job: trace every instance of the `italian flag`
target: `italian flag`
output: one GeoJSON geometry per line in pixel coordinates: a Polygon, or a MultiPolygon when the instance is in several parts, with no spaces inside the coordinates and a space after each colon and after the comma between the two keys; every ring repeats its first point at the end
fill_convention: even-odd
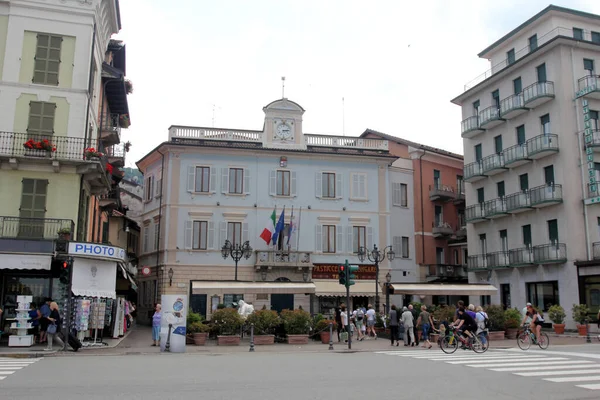
{"type": "Polygon", "coordinates": [[[270,244],[272,237],[273,234],[275,230],[276,218],[276,210],[274,209],[270,217],[266,223],[264,228],[260,236],[267,244],[270,244]]]}

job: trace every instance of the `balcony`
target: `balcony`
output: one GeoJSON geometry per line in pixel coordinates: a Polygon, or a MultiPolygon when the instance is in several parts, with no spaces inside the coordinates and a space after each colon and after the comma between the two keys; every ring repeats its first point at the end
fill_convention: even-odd
{"type": "Polygon", "coordinates": [[[493,269],[507,268],[510,267],[509,256],[509,251],[498,251],[500,252],[487,253],[487,264],[488,268],[493,269]]]}
{"type": "Polygon", "coordinates": [[[586,137],[585,132],[583,133],[585,146],[589,148],[592,148],[594,152],[600,152],[600,129],[591,129],[592,133],[589,137],[589,142],[586,141],[586,137]]]}
{"type": "Polygon", "coordinates": [[[261,250],[262,251],[256,251],[256,262],[255,266],[258,271],[262,267],[266,267],[270,268],[275,267],[285,267],[302,269],[308,267],[312,267],[311,258],[311,252],[301,251],[289,251],[269,250],[265,251],[261,250]]]}
{"type": "Polygon", "coordinates": [[[485,131],[485,129],[481,128],[479,124],[479,116],[472,116],[467,118],[461,122],[461,134],[462,138],[466,138],[468,139],[472,138],[485,131]]]}
{"type": "Polygon", "coordinates": [[[527,154],[530,159],[540,159],[547,156],[552,155],[558,152],[559,150],[558,136],[555,134],[543,134],[530,139],[526,141],[527,147],[527,154]]]}
{"type": "Polygon", "coordinates": [[[108,193],[98,196],[99,206],[105,210],[110,209],[118,208],[120,201],[120,190],[117,186],[117,188],[111,189],[108,193]]]}
{"type": "Polygon", "coordinates": [[[489,129],[500,124],[505,121],[500,114],[500,109],[495,105],[493,105],[479,112],[479,123],[481,128],[489,129]]]}
{"type": "Polygon", "coordinates": [[[578,81],[578,89],[575,95],[576,98],[586,97],[587,98],[600,99],[600,76],[596,75],[590,75],[582,77],[578,81]]]}
{"type": "Polygon", "coordinates": [[[531,246],[527,247],[514,249],[509,250],[509,262],[511,267],[517,267],[533,265],[534,261],[533,250],[531,246]]]}
{"type": "Polygon", "coordinates": [[[436,221],[438,222],[434,222],[432,229],[432,236],[435,238],[447,238],[451,237],[454,233],[454,230],[451,225],[445,222],[441,221],[436,221]]]}
{"type": "Polygon", "coordinates": [[[124,144],[118,144],[110,147],[106,149],[106,153],[108,161],[112,165],[117,168],[125,166],[125,156],[126,152],[125,149],[124,144]]]}
{"type": "Polygon", "coordinates": [[[464,178],[463,178],[465,182],[475,182],[485,178],[487,176],[483,173],[482,162],[480,161],[476,161],[469,164],[465,165],[464,170],[464,178]]]}
{"type": "Polygon", "coordinates": [[[524,103],[526,107],[530,108],[534,108],[539,106],[551,100],[555,97],[554,84],[552,81],[546,81],[544,82],[537,82],[523,89],[523,93],[524,103]]]}
{"type": "Polygon", "coordinates": [[[463,204],[465,203],[465,199],[464,184],[460,184],[462,185],[459,185],[456,195],[453,201],[454,204],[457,205],[463,204]]]}
{"type": "Polygon", "coordinates": [[[596,260],[600,260],[600,242],[596,242],[592,244],[593,254],[593,259],[596,260]]]}
{"type": "Polygon", "coordinates": [[[100,126],[100,136],[103,143],[105,147],[111,146],[120,143],[121,137],[121,127],[119,121],[119,114],[105,114],[101,117],[100,126]]]}
{"type": "Polygon", "coordinates": [[[528,156],[527,145],[526,143],[522,144],[518,144],[510,147],[504,150],[504,167],[514,168],[525,164],[532,161],[528,156]]]}
{"type": "Polygon", "coordinates": [[[437,183],[429,186],[429,197],[431,201],[435,201],[439,200],[446,201],[451,200],[455,198],[455,194],[454,190],[451,186],[443,185],[437,183]]]}
{"type": "Polygon", "coordinates": [[[532,209],[530,195],[528,191],[522,191],[506,196],[505,199],[507,212],[511,214],[515,214],[528,211],[532,209]]]}
{"type": "Polygon", "coordinates": [[[497,198],[495,199],[484,202],[484,207],[485,217],[489,219],[495,219],[510,215],[507,210],[505,198],[497,198]]]}
{"type": "Polygon", "coordinates": [[[445,264],[428,265],[427,278],[435,278],[443,280],[466,280],[468,276],[465,270],[465,267],[461,265],[445,264]]]}
{"type": "Polygon", "coordinates": [[[501,152],[497,154],[493,154],[484,158],[481,160],[482,168],[482,173],[487,176],[492,176],[500,173],[506,170],[504,156],[501,152]]]}
{"type": "Polygon", "coordinates": [[[458,224],[457,229],[455,233],[455,236],[457,240],[461,240],[466,239],[467,235],[466,223],[466,219],[464,214],[459,214],[458,217],[458,224]]]}
{"type": "Polygon", "coordinates": [[[466,221],[468,223],[474,223],[481,222],[486,220],[484,203],[480,203],[467,207],[465,211],[466,221]]]}
{"type": "Polygon", "coordinates": [[[533,188],[529,190],[531,206],[535,208],[541,208],[553,205],[562,203],[563,201],[562,185],[558,184],[551,184],[547,185],[544,185],[533,188]]]}
{"type": "Polygon", "coordinates": [[[511,119],[516,117],[528,111],[528,108],[525,107],[523,94],[519,93],[510,96],[502,100],[500,104],[500,115],[505,119],[511,119]]]}
{"type": "Polygon", "coordinates": [[[488,260],[487,255],[483,254],[478,254],[480,255],[476,255],[468,256],[467,261],[467,270],[471,272],[478,271],[487,270],[488,268],[487,263],[488,265],[488,260]]]}
{"type": "Polygon", "coordinates": [[[53,240],[59,238],[59,231],[63,234],[74,232],[74,222],[71,220],[63,219],[41,218],[27,218],[0,216],[0,238],[31,239],[40,239],[53,240]]]}
{"type": "Polygon", "coordinates": [[[563,243],[553,243],[551,244],[539,245],[533,247],[533,252],[534,262],[537,264],[563,263],[567,261],[567,256],[566,245],[563,243]]]}

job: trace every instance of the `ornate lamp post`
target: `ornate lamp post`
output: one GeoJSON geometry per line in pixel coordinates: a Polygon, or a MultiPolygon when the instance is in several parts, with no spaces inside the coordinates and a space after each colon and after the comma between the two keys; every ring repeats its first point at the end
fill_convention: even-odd
{"type": "Polygon", "coordinates": [[[389,290],[391,279],[392,278],[390,272],[389,272],[385,275],[386,283],[386,311],[385,309],[386,315],[389,315],[390,307],[390,297],[389,290]]]}
{"type": "Polygon", "coordinates": [[[375,264],[376,270],[376,279],[375,304],[375,308],[376,312],[379,312],[379,307],[380,303],[379,298],[379,263],[385,260],[387,255],[388,261],[392,261],[395,257],[392,246],[388,246],[381,250],[378,249],[377,245],[374,245],[372,250],[369,251],[363,247],[360,247],[358,253],[358,257],[361,262],[365,261],[367,259],[371,262],[375,264]]]}
{"type": "Polygon", "coordinates": [[[226,240],[221,250],[222,256],[225,260],[230,257],[234,260],[235,264],[235,281],[239,280],[238,279],[238,263],[242,258],[249,259],[252,253],[252,249],[248,240],[242,244],[237,244],[233,245],[229,240],[226,240]]]}

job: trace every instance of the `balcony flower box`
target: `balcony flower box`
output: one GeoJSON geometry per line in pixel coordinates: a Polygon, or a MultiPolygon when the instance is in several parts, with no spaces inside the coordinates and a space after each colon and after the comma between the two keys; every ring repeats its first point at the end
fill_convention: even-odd
{"type": "Polygon", "coordinates": [[[130,120],[128,114],[123,114],[119,116],[119,126],[122,128],[128,128],[130,125],[130,120]]]}
{"type": "Polygon", "coordinates": [[[104,156],[104,154],[93,147],[89,147],[84,150],[84,156],[86,160],[96,160],[104,156]]]}
{"type": "Polygon", "coordinates": [[[71,230],[68,228],[62,228],[57,232],[58,234],[60,239],[66,240],[70,240],[71,238],[71,230]]]}
{"type": "Polygon", "coordinates": [[[44,139],[40,141],[36,141],[32,139],[28,139],[23,145],[27,152],[26,153],[27,155],[44,157],[49,156],[56,151],[56,146],[51,143],[48,139],[44,139]]]}

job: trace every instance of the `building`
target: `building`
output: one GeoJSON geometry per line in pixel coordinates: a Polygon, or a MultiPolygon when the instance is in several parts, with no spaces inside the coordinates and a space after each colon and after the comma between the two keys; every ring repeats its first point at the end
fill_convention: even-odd
{"type": "MultiPolygon", "coordinates": [[[[334,307],[345,301],[345,287],[338,283],[338,265],[346,261],[360,266],[352,291],[353,305],[375,304],[375,291],[382,295],[390,265],[386,260],[380,264],[378,284],[375,265],[367,260],[361,263],[356,256],[359,247],[383,249],[392,244],[390,217],[391,194],[388,189],[390,172],[390,165],[396,159],[388,152],[388,140],[304,134],[302,127],[304,108],[285,98],[272,102],[263,108],[265,115],[264,129],[255,131],[175,126],[169,128],[169,139],[136,163],[144,176],[141,267],[149,267],[140,278],[140,315],[149,312],[160,294],[169,293],[191,294],[190,305],[196,311],[207,317],[221,302],[228,306],[242,298],[259,309],[264,306],[277,310],[301,307],[312,312],[330,313],[334,307]],[[276,245],[266,244],[260,236],[271,215],[279,222],[284,208],[284,231],[276,245]],[[227,252],[222,257],[222,248],[227,240],[237,246],[248,241],[253,250],[236,265],[227,252]]],[[[399,221],[409,227],[403,235],[412,237],[412,214],[408,213],[399,221]]],[[[412,248],[405,253],[399,248],[394,250],[396,257],[408,256],[404,263],[410,263],[412,248]]],[[[395,261],[391,267],[408,270],[401,261],[395,261]]],[[[411,180],[402,178],[409,186],[411,180]]]]}
{"type": "MultiPolygon", "coordinates": [[[[409,282],[418,283],[467,283],[466,261],[467,257],[466,225],[464,216],[465,204],[463,176],[463,156],[433,147],[427,146],[383,133],[368,129],[360,137],[386,139],[390,144],[390,153],[399,158],[394,165],[403,161],[406,170],[411,170],[412,185],[392,181],[391,188],[393,192],[392,209],[392,221],[396,221],[393,210],[412,211],[414,224],[413,256],[419,269],[412,271],[402,271],[401,279],[394,278],[395,283],[409,282]],[[414,191],[407,192],[411,185],[414,191]]],[[[459,299],[467,296],[466,292],[451,295],[447,293],[429,294],[431,290],[423,290],[423,297],[414,300],[423,301],[429,304],[455,304],[459,299]]],[[[400,243],[394,242],[394,247],[405,249],[400,243]]],[[[400,225],[393,222],[393,227],[398,230],[400,225]]],[[[401,290],[403,286],[395,284],[396,289],[401,290]]],[[[412,300],[408,298],[405,302],[412,300]]]]}
{"type": "Polygon", "coordinates": [[[595,66],[600,54],[600,16],[555,6],[549,6],[482,51],[478,56],[490,60],[491,70],[465,86],[465,91],[452,101],[462,107],[461,133],[464,140],[464,179],[466,183],[469,282],[491,281],[500,291],[490,299],[471,297],[472,303],[493,303],[521,309],[528,301],[545,311],[551,304],[561,304],[567,311],[567,323],[572,323],[570,310],[572,304],[587,303],[596,314],[600,303],[600,271],[593,250],[600,239],[600,209],[597,203],[597,173],[600,163],[595,151],[598,131],[599,89],[595,66]]]}
{"type": "MultiPolygon", "coordinates": [[[[48,1],[0,1],[0,143],[0,241],[0,251],[3,261],[0,267],[0,307],[5,310],[0,330],[10,332],[7,319],[15,316],[16,295],[32,296],[34,302],[41,303],[45,297],[53,297],[62,307],[71,296],[69,287],[76,296],[115,297],[115,284],[118,264],[126,261],[125,250],[117,247],[90,243],[92,238],[88,228],[90,200],[109,191],[114,181],[106,155],[91,151],[104,149],[104,139],[99,132],[98,115],[102,65],[111,35],[121,28],[118,0],[99,0],[80,2],[48,1]],[[60,278],[64,259],[73,258],[70,284],[60,278]]],[[[10,345],[30,345],[30,334],[12,343],[13,334],[10,345]]]]}

